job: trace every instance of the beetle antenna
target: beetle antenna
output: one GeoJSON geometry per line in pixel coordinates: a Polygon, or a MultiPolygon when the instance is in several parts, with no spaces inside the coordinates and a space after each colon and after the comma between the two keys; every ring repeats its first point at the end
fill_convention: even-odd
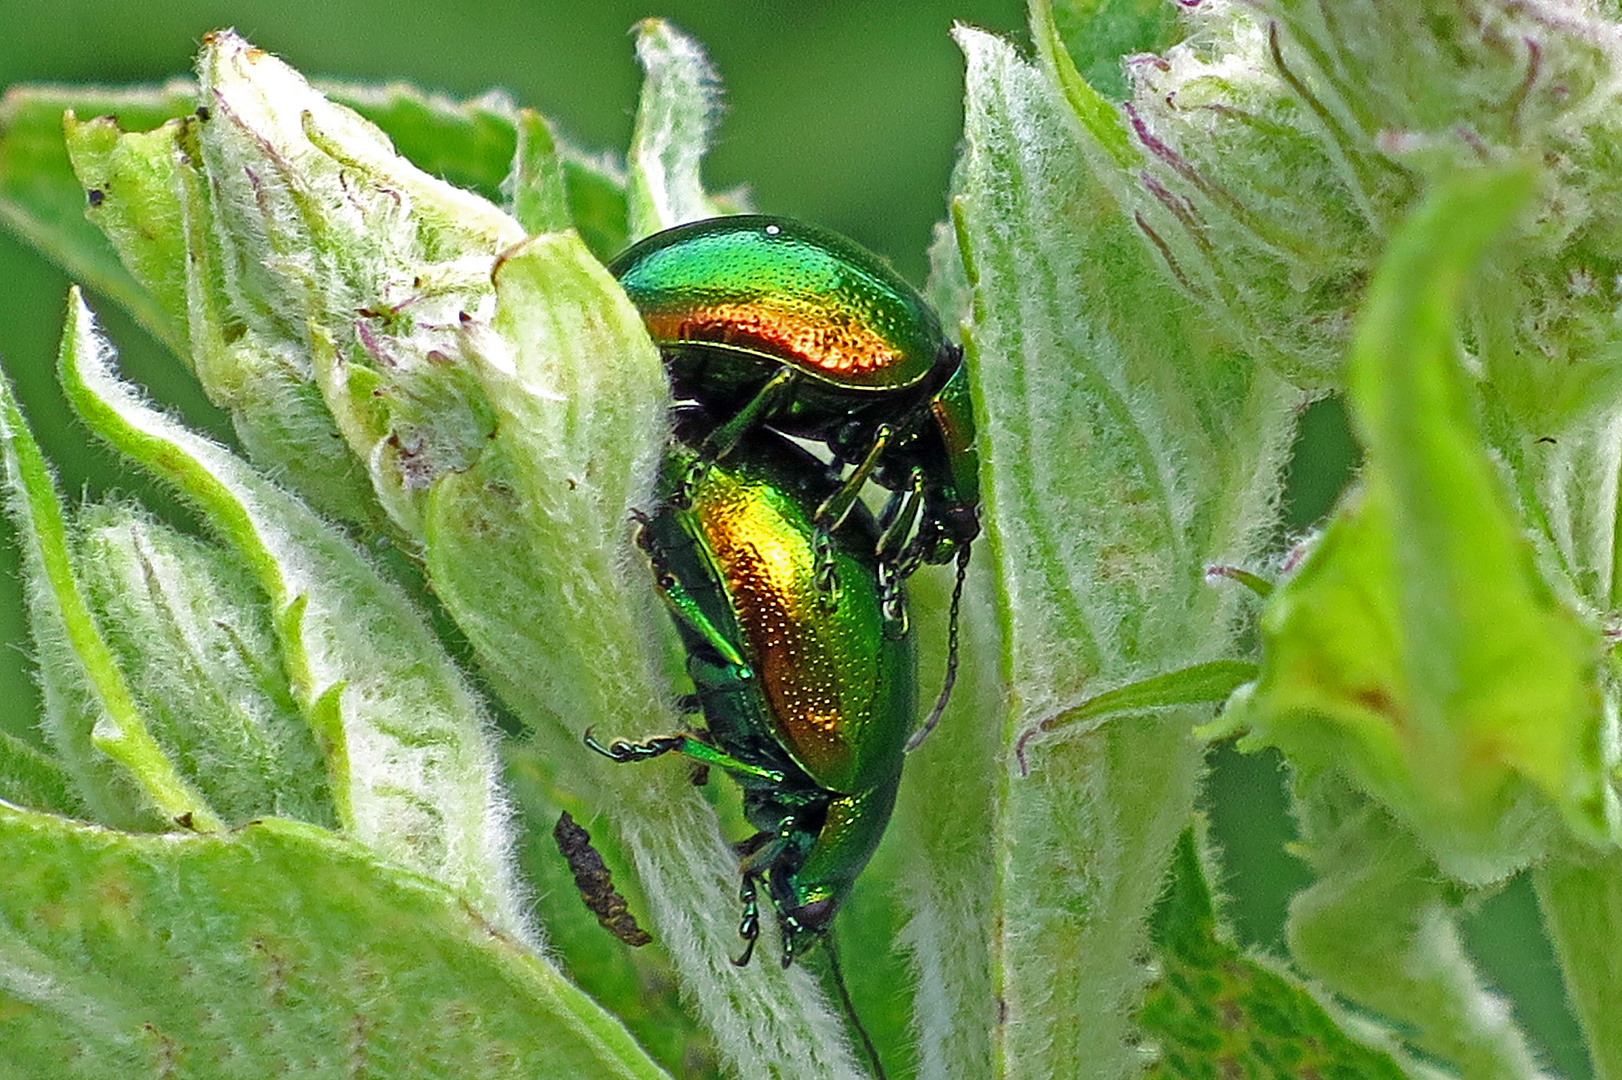
{"type": "Polygon", "coordinates": [[[830,927],[824,934],[829,966],[843,1010],[859,1038],[866,1055],[872,1067],[875,1080],[889,1080],[875,1045],[857,1013],[845,982],[839,960],[837,945],[830,927]]]}
{"type": "Polygon", "coordinates": [[[957,677],[959,657],[959,618],[961,601],[964,590],[969,553],[968,547],[963,547],[958,555],[956,580],[950,605],[948,651],[946,673],[942,689],[933,708],[923,724],[909,739],[905,747],[907,753],[917,749],[937,725],[949,702],[957,677]]]}

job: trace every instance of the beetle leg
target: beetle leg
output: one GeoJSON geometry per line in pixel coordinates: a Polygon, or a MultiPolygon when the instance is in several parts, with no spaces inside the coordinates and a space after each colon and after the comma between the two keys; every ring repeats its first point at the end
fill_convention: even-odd
{"type": "Polygon", "coordinates": [[[779,784],[785,779],[782,772],[745,762],[689,735],[678,735],[655,737],[639,743],[618,740],[606,745],[597,741],[589,728],[584,737],[585,744],[591,749],[619,763],[637,762],[675,752],[702,763],[715,766],[736,774],[754,777],[779,784]]]}
{"type": "Polygon", "coordinates": [[[782,946],[781,966],[786,969],[792,966],[795,956],[794,949],[797,927],[792,921],[779,915],[779,929],[782,946]]]}
{"type": "Polygon", "coordinates": [[[895,436],[895,430],[887,424],[878,428],[872,445],[852,473],[833,494],[828,497],[817,510],[814,520],[818,529],[831,532],[842,524],[855,503],[863,486],[876,468],[883,454],[895,436]]]}
{"type": "Polygon", "coordinates": [[[760,935],[760,918],[758,896],[759,883],[769,867],[781,856],[786,840],[782,832],[775,834],[762,830],[736,846],[740,856],[741,882],[739,898],[744,908],[739,927],[739,936],[747,943],[743,955],[731,961],[741,968],[749,963],[760,935]]]}
{"type": "Polygon", "coordinates": [[[733,672],[737,679],[746,681],[753,678],[753,670],[731,640],[717,628],[677,579],[667,574],[655,577],[661,596],[677,621],[703,640],[733,672]]]}
{"type": "Polygon", "coordinates": [[[924,501],[924,475],[921,469],[913,468],[909,488],[892,494],[880,517],[882,531],[877,545],[878,571],[881,595],[880,600],[886,636],[895,641],[908,633],[908,622],[904,599],[903,584],[919,564],[917,545],[908,541],[916,535],[924,501]]]}
{"type": "Polygon", "coordinates": [[[901,577],[909,576],[922,561],[916,540],[925,499],[925,478],[922,468],[914,467],[911,472],[908,487],[893,493],[880,514],[881,532],[876,549],[879,560],[898,568],[901,577]]]}
{"type": "Polygon", "coordinates": [[[891,640],[900,640],[906,636],[909,630],[909,621],[904,599],[903,585],[905,578],[899,570],[890,564],[882,561],[878,565],[878,582],[880,590],[880,603],[884,635],[891,640]]]}
{"type": "Polygon", "coordinates": [[[709,645],[726,665],[734,669],[733,674],[740,680],[753,679],[753,671],[730,639],[712,622],[682,583],[670,570],[664,556],[651,541],[645,529],[638,533],[637,541],[649,557],[658,591],[675,620],[709,645]]]}
{"type": "Polygon", "coordinates": [[[711,461],[708,457],[699,456],[694,459],[685,470],[678,486],[676,496],[673,500],[674,505],[683,510],[690,508],[696,491],[702,484],[710,468],[711,461]]]}
{"type": "Polygon", "coordinates": [[[705,447],[710,457],[717,459],[727,456],[747,433],[761,426],[773,415],[782,409],[792,398],[800,373],[792,368],[782,367],[734,417],[712,431],[705,441],[705,447]]]}
{"type": "MultiPolygon", "coordinates": [[[[778,874],[785,872],[781,864],[787,852],[808,836],[798,815],[790,813],[784,816],[775,830],[763,829],[736,846],[740,859],[742,882],[740,897],[745,907],[739,930],[740,936],[748,943],[744,955],[733,962],[741,967],[748,963],[760,933],[758,887],[761,880],[770,874],[775,885],[778,874]]],[[[800,925],[784,911],[781,900],[773,893],[773,899],[783,951],[783,967],[791,966],[794,956],[794,940],[800,925]]]]}
{"type": "Polygon", "coordinates": [[[814,528],[812,535],[812,548],[814,555],[813,584],[824,610],[830,614],[838,609],[838,585],[835,558],[831,533],[819,527],[814,528]]]}
{"type": "Polygon", "coordinates": [[[798,919],[784,909],[782,905],[778,903],[776,910],[781,951],[780,962],[784,969],[791,967],[796,955],[795,949],[797,937],[806,930],[798,919]]]}
{"type": "Polygon", "coordinates": [[[743,913],[739,926],[739,936],[747,943],[742,956],[731,959],[734,965],[740,967],[747,966],[751,959],[760,935],[759,907],[758,902],[758,874],[747,871],[743,875],[739,898],[743,905],[743,913]]]}
{"type": "Polygon", "coordinates": [[[685,745],[680,748],[680,752],[697,761],[724,769],[733,774],[759,778],[774,784],[784,783],[784,772],[745,762],[721,750],[688,737],[685,745]]]}
{"type": "Polygon", "coordinates": [[[813,519],[812,543],[815,554],[815,584],[827,610],[837,610],[837,586],[832,532],[842,525],[859,497],[861,490],[874,471],[894,435],[894,429],[887,425],[881,425],[869,450],[851,474],[819,507],[813,519]]]}
{"type": "Polygon", "coordinates": [[[588,728],[583,737],[587,747],[619,763],[644,760],[674,751],[680,751],[689,740],[685,735],[659,737],[640,743],[631,743],[625,740],[618,740],[606,746],[594,738],[593,729],[588,728]]]}

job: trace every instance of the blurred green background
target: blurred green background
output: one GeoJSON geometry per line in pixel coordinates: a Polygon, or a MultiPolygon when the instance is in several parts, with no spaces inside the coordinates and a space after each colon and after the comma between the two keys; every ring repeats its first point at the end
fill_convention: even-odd
{"type": "MultiPolygon", "coordinates": [[[[704,42],[725,83],[727,106],[706,178],[715,189],[746,185],[761,210],[806,218],[844,232],[889,258],[912,280],[922,282],[931,227],[940,218],[961,128],[962,62],[948,32],[956,19],[1028,42],[1023,0],[664,0],[502,0],[457,4],[434,0],[283,0],[276,2],[68,0],[52,5],[0,0],[0,87],[19,82],[140,83],[186,73],[203,32],[228,25],[311,76],[363,81],[403,80],[460,98],[498,87],[546,115],[581,147],[621,152],[628,143],[639,77],[628,31],[643,16],[664,16],[704,42]]],[[[1307,880],[1303,867],[1284,850],[1291,832],[1277,755],[1247,757],[1217,749],[1209,795],[1214,837],[1223,849],[1230,914],[1243,942],[1279,954],[1287,897],[1307,880]]],[[[7,299],[0,325],[0,353],[67,491],[105,491],[108,458],[72,427],[50,375],[68,280],[34,252],[0,232],[0,293],[7,299]]],[[[1514,993],[1518,1011],[1557,1068],[1572,1078],[1588,1075],[1578,1036],[1565,1012],[1549,951],[1536,930],[1536,906],[1523,882],[1490,899],[1469,926],[1469,937],[1493,982],[1514,993]]],[[[1347,475],[1354,454],[1338,407],[1321,403],[1307,412],[1291,480],[1285,530],[1298,533],[1327,511],[1347,475]]],[[[93,299],[130,375],[197,425],[229,438],[227,425],[200,396],[180,366],[110,305],[93,299]]],[[[0,639],[18,645],[0,658],[0,699],[15,717],[34,713],[36,696],[27,676],[14,551],[0,547],[0,639]]],[[[120,476],[117,488],[163,504],[166,500],[134,476],[120,476]]]]}

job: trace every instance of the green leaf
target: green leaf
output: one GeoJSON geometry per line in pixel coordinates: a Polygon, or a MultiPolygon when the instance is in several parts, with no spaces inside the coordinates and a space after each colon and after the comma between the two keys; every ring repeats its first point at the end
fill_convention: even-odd
{"type": "MultiPolygon", "coordinates": [[[[1218,660],[1143,679],[1099,694],[1075,708],[1045,719],[1036,727],[1023,733],[1015,747],[1022,774],[1028,770],[1027,744],[1035,736],[1087,721],[1106,717],[1174,706],[1223,701],[1239,688],[1256,677],[1259,668],[1250,662],[1218,660]]],[[[1203,734],[1197,727],[1194,733],[1203,734]]]]}
{"type": "Polygon", "coordinates": [[[1409,1046],[1423,1056],[1452,1063],[1460,1075],[1485,1080],[1530,1080],[1541,1075],[1525,1035],[1476,970],[1462,942],[1457,888],[1449,883],[1411,833],[1395,822],[1385,810],[1332,774],[1322,773],[1298,784],[1299,853],[1311,863],[1317,880],[1291,900],[1287,930],[1291,952],[1306,972],[1346,999],[1395,1023],[1409,1046]]]}
{"type": "Polygon", "coordinates": [[[196,106],[195,86],[178,79],[163,86],[119,90],[55,87],[15,87],[0,102],[0,220],[50,259],[64,266],[75,280],[114,298],[156,337],[172,345],[183,339],[170,314],[126,271],[95,226],[85,218],[86,192],[76,180],[63,140],[63,115],[70,109],[85,117],[115,115],[127,130],[143,130],[191,112],[196,106]]]}
{"type": "MultiPolygon", "coordinates": [[[[59,759],[75,780],[79,795],[100,820],[126,827],[159,829],[166,820],[183,821],[200,830],[218,830],[222,824],[203,797],[178,771],[152,736],[151,729],[93,615],[72,562],[69,525],[47,465],[24,420],[8,382],[0,378],[0,451],[8,502],[22,541],[24,574],[29,602],[30,629],[37,646],[46,711],[45,729],[59,759]]],[[[70,333],[62,342],[64,358],[78,346],[70,333]]]]}
{"type": "Polygon", "coordinates": [[[1570,1008],[1581,1024],[1596,1080],[1616,1080],[1622,1076],[1622,1033],[1614,1021],[1622,1007],[1622,971],[1615,962],[1613,944],[1622,938],[1622,854],[1613,851],[1602,854],[1579,850],[1565,851],[1532,874],[1547,932],[1559,958],[1570,1008]]]}
{"type": "Polygon", "coordinates": [[[289,1071],[311,1078],[355,1076],[357,1070],[395,1077],[589,1076],[652,1079],[667,1075],[648,1059],[620,1026],[531,953],[469,910],[458,894],[379,859],[373,849],[306,825],[267,820],[225,837],[139,838],[0,806],[0,859],[9,869],[0,904],[0,1024],[9,1075],[21,1078],[112,1078],[180,1071],[199,1076],[268,1076],[289,1071]]]}
{"type": "MultiPolygon", "coordinates": [[[[425,443],[423,431],[336,422],[361,398],[342,376],[351,367],[378,371],[406,397],[430,375],[435,356],[453,351],[459,316],[490,305],[489,273],[498,252],[523,238],[523,228],[494,205],[422,171],[395,153],[384,134],[351,111],[324,99],[294,70],[229,33],[210,34],[199,62],[201,95],[211,111],[197,126],[195,153],[187,155],[197,173],[206,228],[187,238],[193,366],[213,399],[230,409],[238,433],[254,461],[283,475],[321,510],[375,527],[380,508],[411,541],[420,535],[416,498],[434,473],[461,467],[485,436],[469,404],[444,409],[446,421],[425,443]],[[371,437],[381,427],[384,448],[371,437]]],[[[373,411],[384,414],[399,403],[381,393],[373,411]]]]}
{"type": "Polygon", "coordinates": [[[1539,857],[1552,822],[1536,808],[1548,805],[1574,834],[1593,843],[1614,838],[1618,816],[1602,749],[1598,682],[1599,637],[1550,592],[1476,425],[1458,359],[1455,316],[1479,255],[1525,202],[1531,182],[1522,168],[1465,171],[1438,185],[1396,237],[1372,285],[1351,358],[1349,378],[1355,425],[1368,454],[1362,494],[1341,510],[1299,573],[1276,592],[1263,617],[1266,661],[1254,696],[1235,718],[1251,727],[1250,745],[1279,745],[1302,769],[1338,769],[1393,810],[1448,872],[1471,883],[1494,881],[1539,857]]]}
{"type": "Polygon", "coordinates": [[[556,230],[572,223],[600,259],[606,260],[626,246],[626,179],[624,167],[607,155],[585,153],[557,135],[547,120],[532,110],[517,108],[499,91],[462,101],[450,100],[401,83],[379,88],[361,84],[320,81],[315,86],[332,100],[352,108],[387,134],[398,152],[419,169],[493,201],[504,195],[511,201],[511,211],[530,233],[556,230]],[[556,216],[556,171],[561,166],[568,218],[556,216]],[[539,200],[534,208],[523,204],[531,196],[539,200]]]}
{"type": "MultiPolygon", "coordinates": [[[[185,318],[176,319],[177,308],[152,296],[151,280],[126,271],[86,215],[86,192],[64,150],[63,115],[72,111],[83,125],[99,121],[107,129],[143,134],[192,115],[199,102],[196,82],[178,79],[157,87],[111,89],[59,86],[14,86],[0,102],[0,219],[85,284],[117,300],[150,331],[185,357],[185,318]]],[[[323,81],[316,84],[323,94],[375,124],[418,169],[494,200],[526,169],[536,143],[523,129],[546,122],[494,92],[460,102],[395,82],[385,86],[323,81]]],[[[607,258],[625,246],[624,169],[562,144],[556,151],[568,183],[567,196],[575,223],[600,257],[607,258]]],[[[149,239],[163,245],[182,241],[182,234],[167,229],[149,233],[149,239]]],[[[129,163],[139,171],[150,165],[142,154],[129,163]]],[[[93,185],[103,196],[118,189],[93,185]]],[[[178,272],[179,262],[162,273],[178,272]]]]}
{"type": "Polygon", "coordinates": [[[713,1040],[683,999],[684,987],[671,962],[661,934],[648,917],[652,907],[640,889],[634,862],[608,817],[596,811],[588,801],[574,798],[563,788],[585,770],[573,754],[539,754],[531,747],[509,743],[504,749],[507,787],[517,813],[517,861],[532,893],[535,917],[546,929],[548,955],[573,982],[624,1022],[640,1045],[674,1074],[694,1080],[719,1080],[721,1063],[713,1040]],[[592,846],[599,851],[639,924],[655,935],[651,945],[633,949],[612,938],[582,901],[569,865],[561,857],[553,832],[561,810],[587,815],[580,823],[590,829],[592,846]]]}
{"type": "Polygon", "coordinates": [[[589,155],[561,141],[558,148],[563,165],[571,216],[578,231],[596,257],[606,263],[629,244],[627,178],[623,165],[607,155],[589,155]]]}
{"type": "Polygon", "coordinates": [[[74,548],[84,591],[118,663],[149,722],[154,740],[225,821],[236,826],[264,816],[288,817],[330,827],[335,823],[320,749],[293,699],[282,668],[269,607],[247,569],[223,551],[190,538],[138,511],[122,506],[92,506],[80,513],[74,548]]]}
{"type": "Polygon", "coordinates": [[[16,736],[0,730],[0,800],[21,807],[64,816],[85,817],[87,812],[83,800],[76,792],[74,778],[59,762],[16,736]]]}
{"type": "MultiPolygon", "coordinates": [[[[1006,685],[1000,670],[1000,638],[993,569],[982,542],[971,564],[961,610],[962,642],[957,686],[947,710],[930,738],[908,756],[901,793],[886,839],[856,888],[891,880],[906,918],[893,940],[909,958],[917,991],[911,1004],[917,1047],[898,1048],[902,1055],[917,1054],[919,1077],[992,1076],[997,1030],[985,1010],[999,998],[993,936],[986,931],[998,917],[997,897],[987,869],[1002,860],[1009,838],[997,825],[1004,783],[1005,732],[998,721],[1007,709],[1006,685]]],[[[946,627],[951,582],[925,568],[909,581],[913,618],[920,640],[920,677],[927,688],[946,666],[946,627]]],[[[883,965],[846,962],[847,976],[857,985],[869,971],[886,979],[883,965]]],[[[838,929],[848,958],[856,941],[847,920],[838,929]]],[[[894,995],[893,980],[878,987],[879,996],[894,995]]],[[[859,984],[851,991],[862,1003],[859,984]]]]}
{"type": "Polygon", "coordinates": [[[629,562],[631,511],[649,500],[654,467],[664,442],[666,391],[662,366],[635,310],[613,280],[572,235],[552,234],[533,238],[509,252],[495,271],[496,309],[491,324],[468,323],[462,350],[493,415],[495,436],[469,468],[437,478],[429,497],[425,536],[430,580],[511,703],[531,725],[554,724],[574,742],[590,723],[664,724],[643,641],[642,603],[657,605],[647,574],[629,562]],[[580,670],[583,663],[602,667],[601,678],[580,670]]]}
{"type": "Polygon", "coordinates": [[[629,156],[630,175],[628,188],[630,237],[636,239],[684,222],[716,216],[718,212],[704,190],[699,169],[719,108],[719,79],[698,43],[662,20],[647,19],[638,26],[636,51],[645,74],[629,156]]]}
{"type": "Polygon", "coordinates": [[[225,451],[145,405],[111,370],[111,350],[97,335],[90,313],[74,294],[61,355],[61,379],[70,403],[85,422],[119,451],[176,488],[241,559],[268,603],[294,701],[327,755],[328,779],[340,825],[385,857],[456,888],[495,926],[518,937],[527,932],[507,859],[504,806],[495,788],[495,761],[488,739],[489,723],[472,690],[399,586],[379,574],[343,535],[305,506],[225,451]]]}
{"type": "Polygon", "coordinates": [[[1292,2],[1259,11],[1249,4],[1187,11],[1198,30],[1155,62],[1132,65],[1132,96],[1123,108],[1140,164],[1124,196],[1157,249],[1162,274],[1200,307],[1227,341],[1308,390],[1337,385],[1351,321],[1388,225],[1413,200],[1418,185],[1413,175],[1381,152],[1399,128],[1348,132],[1342,117],[1314,96],[1338,78],[1338,73],[1308,73],[1273,19],[1278,7],[1299,7],[1292,2]]]}
{"type": "Polygon", "coordinates": [[[71,111],[62,119],[63,137],[86,200],[85,217],[108,237],[129,272],[164,315],[162,340],[181,357],[189,356],[186,243],[187,229],[178,142],[185,120],[171,120],[150,132],[122,135],[115,117],[105,116],[81,123],[71,111]]]}
{"type": "Polygon", "coordinates": [[[399,82],[383,86],[318,80],[314,85],[322,95],[349,108],[386,133],[396,152],[411,161],[419,170],[493,201],[499,200],[514,165],[520,141],[518,110],[503,92],[490,92],[467,100],[455,100],[399,82]]]}
{"type": "MultiPolygon", "coordinates": [[[[992,1044],[994,1072],[1011,1077],[1058,1075],[1083,1062],[1100,1076],[1130,1069],[1127,1013],[1141,983],[1134,962],[1165,859],[1191,808],[1199,753],[1189,734],[1195,714],[1187,708],[1119,717],[1049,745],[1029,778],[1011,776],[1018,733],[1080,705],[1097,691],[1226,654],[1231,594],[1204,586],[1205,564],[1246,562],[1262,538],[1290,424],[1288,391],[1248,361],[1212,342],[1194,315],[1160,278],[1156,251],[1115,193],[1127,179],[1040,73],[986,34],[958,31],[968,61],[967,148],[957,176],[954,212],[973,300],[965,336],[975,397],[989,536],[976,555],[992,561],[1007,687],[998,755],[976,764],[1000,783],[991,821],[966,820],[957,832],[994,829],[1000,854],[994,874],[964,868],[961,898],[944,910],[990,912],[994,986],[1009,1015],[992,1044]]],[[[972,1075],[984,1066],[965,1059],[946,1069],[949,1075],[972,1075]]],[[[961,855],[941,852],[948,866],[960,866],[961,855]]]]}
{"type": "Polygon", "coordinates": [[[1057,28],[1051,0],[1030,0],[1033,37],[1044,67],[1053,83],[1060,89],[1077,119],[1098,148],[1109,154],[1116,168],[1127,169],[1138,165],[1139,156],[1117,111],[1106,97],[1083,77],[1057,28]]]}
{"type": "Polygon", "coordinates": [[[518,144],[510,177],[512,214],[529,234],[558,231],[572,227],[564,167],[559,158],[550,128],[539,113],[526,109],[518,113],[518,144]]]}
{"type": "Polygon", "coordinates": [[[1255,678],[1258,670],[1256,664],[1240,661],[1218,660],[1150,677],[1097,695],[1071,710],[1043,721],[1038,730],[1049,732],[1085,720],[1116,713],[1223,700],[1241,685],[1255,678]]]}
{"type": "Polygon", "coordinates": [[[1349,1035],[1345,1027],[1296,980],[1241,952],[1219,928],[1192,829],[1181,835],[1172,858],[1167,890],[1156,906],[1151,925],[1157,973],[1137,1013],[1137,1022],[1158,1051],[1158,1058],[1145,1075],[1154,1080],[1192,1080],[1214,1076],[1240,1076],[1264,1080],[1290,1080],[1310,1076],[1363,1080],[1400,1080],[1411,1075],[1388,1053],[1349,1035]]]}
{"type": "Polygon", "coordinates": [[[1178,6],[1154,0],[1038,0],[1031,4],[1036,38],[1043,37],[1043,24],[1050,24],[1082,79],[1104,97],[1118,101],[1128,96],[1128,80],[1122,67],[1134,54],[1161,53],[1180,39],[1182,32],[1178,6]]]}
{"type": "Polygon", "coordinates": [[[167,342],[192,368],[212,400],[231,411],[244,442],[268,461],[280,456],[329,509],[338,508],[350,516],[369,503],[361,471],[335,438],[298,445],[299,437],[331,423],[318,413],[321,399],[315,386],[297,377],[297,358],[266,344],[260,334],[244,329],[225,294],[226,264],[210,204],[210,187],[200,172],[199,117],[192,116],[144,133],[121,133],[114,118],[67,123],[67,143],[80,183],[96,205],[92,213],[127,269],[165,313],[167,342]]]}

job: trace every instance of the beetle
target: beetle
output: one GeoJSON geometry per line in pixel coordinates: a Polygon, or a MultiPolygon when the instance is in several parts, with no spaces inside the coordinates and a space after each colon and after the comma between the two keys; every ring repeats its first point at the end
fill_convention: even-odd
{"type": "Polygon", "coordinates": [[[905,632],[899,583],[921,564],[959,560],[960,576],[978,529],[979,498],[975,431],[962,350],[943,335],[939,319],[924,298],[877,256],[834,232],[779,216],[737,215],[691,222],[651,235],[624,251],[609,264],[663,354],[677,399],[701,405],[714,420],[702,443],[709,457],[724,460],[743,436],[761,425],[826,444],[836,464],[853,466],[852,472],[817,506],[813,522],[819,546],[849,517],[868,478],[891,491],[875,541],[889,633],[905,632]]]}
{"type": "Polygon", "coordinates": [[[916,656],[911,636],[886,634],[876,544],[879,528],[865,505],[855,505],[825,553],[817,550],[816,512],[839,485],[815,457],[780,435],[760,429],[741,433],[726,458],[706,463],[691,437],[706,426],[700,413],[677,409],[677,437],[662,461],[653,512],[641,516],[638,538],[686,650],[687,667],[705,723],[704,730],[605,745],[586,732],[586,745],[620,763],[676,752],[725,771],[742,786],[745,816],[758,832],[737,846],[741,857],[741,966],[748,963],[760,934],[760,886],[764,886],[779,927],[785,968],[811,942],[823,936],[881,839],[893,808],[916,707],[916,656]],[[838,603],[823,603],[823,590],[832,589],[838,603]]]}

